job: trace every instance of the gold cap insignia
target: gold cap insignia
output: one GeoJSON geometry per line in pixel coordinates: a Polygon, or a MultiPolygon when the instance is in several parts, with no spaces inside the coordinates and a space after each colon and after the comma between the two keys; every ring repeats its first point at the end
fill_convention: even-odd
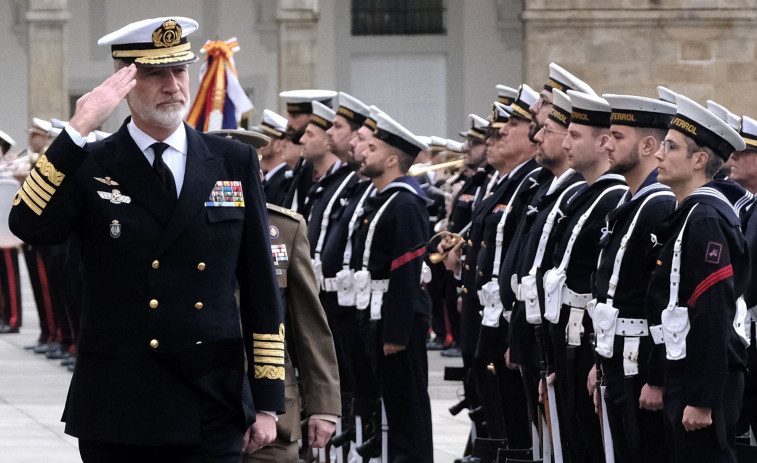
{"type": "Polygon", "coordinates": [[[182,29],[175,20],[167,20],[157,29],[152,34],[153,45],[156,47],[171,47],[179,44],[182,36],[182,29]]]}

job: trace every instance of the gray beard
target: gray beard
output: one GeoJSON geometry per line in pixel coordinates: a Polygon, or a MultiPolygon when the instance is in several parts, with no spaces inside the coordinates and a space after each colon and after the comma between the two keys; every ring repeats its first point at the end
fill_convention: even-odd
{"type": "Polygon", "coordinates": [[[160,108],[145,104],[138,98],[130,98],[129,102],[134,112],[138,114],[141,119],[147,122],[163,128],[174,128],[181,124],[188,112],[189,108],[189,104],[186,100],[180,107],[173,106],[164,108],[160,108]]]}

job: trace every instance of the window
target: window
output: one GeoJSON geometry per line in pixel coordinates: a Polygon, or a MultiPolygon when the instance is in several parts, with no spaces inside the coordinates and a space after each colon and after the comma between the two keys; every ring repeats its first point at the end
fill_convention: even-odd
{"type": "Polygon", "coordinates": [[[444,0],[352,0],[352,35],[442,35],[447,33],[444,24],[444,0]]]}

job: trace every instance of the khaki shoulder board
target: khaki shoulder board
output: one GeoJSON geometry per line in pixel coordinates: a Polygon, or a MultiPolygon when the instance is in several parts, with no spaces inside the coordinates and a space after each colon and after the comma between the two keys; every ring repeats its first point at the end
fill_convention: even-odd
{"type": "Polygon", "coordinates": [[[276,212],[281,215],[289,217],[298,222],[302,217],[302,215],[290,209],[285,208],[280,206],[269,203],[267,203],[267,208],[270,214],[271,211],[276,212]]]}

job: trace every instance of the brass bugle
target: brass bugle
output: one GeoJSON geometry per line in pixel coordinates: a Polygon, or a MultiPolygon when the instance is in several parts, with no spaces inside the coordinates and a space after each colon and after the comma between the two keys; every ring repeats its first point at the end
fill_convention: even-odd
{"type": "Polygon", "coordinates": [[[456,160],[446,162],[434,165],[427,166],[423,165],[415,165],[411,166],[408,172],[408,175],[416,177],[424,174],[428,172],[437,170],[459,168],[465,166],[465,159],[461,158],[456,160]]]}
{"type": "Polygon", "coordinates": [[[429,255],[429,259],[432,264],[437,264],[442,261],[451,250],[459,243],[465,239],[459,234],[447,231],[441,231],[433,236],[429,241],[430,242],[439,237],[443,238],[441,239],[449,238],[449,244],[447,247],[443,248],[443,252],[434,252],[429,255]]]}

